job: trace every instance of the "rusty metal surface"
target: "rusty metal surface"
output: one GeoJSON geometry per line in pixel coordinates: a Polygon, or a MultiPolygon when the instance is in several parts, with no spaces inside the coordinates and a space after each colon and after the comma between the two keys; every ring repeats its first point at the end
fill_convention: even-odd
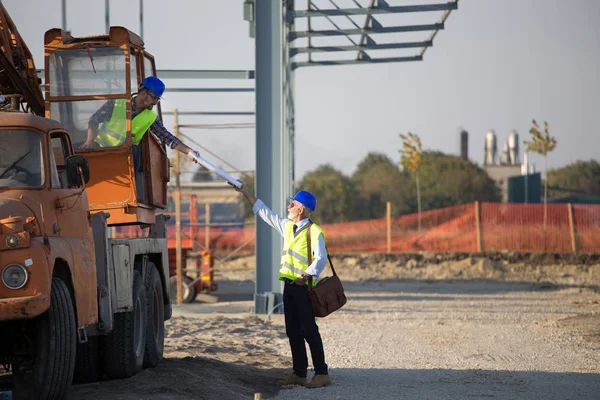
{"type": "Polygon", "coordinates": [[[40,238],[33,240],[31,244],[28,248],[20,248],[3,251],[0,251],[0,265],[2,268],[6,265],[16,263],[24,266],[29,273],[27,284],[22,288],[14,290],[0,284],[0,320],[8,320],[30,318],[34,317],[44,312],[49,307],[50,285],[51,278],[47,256],[47,251],[40,238]]]}
{"type": "Polygon", "coordinates": [[[80,37],[74,37],[59,28],[54,28],[46,31],[44,38],[44,46],[51,48],[66,48],[70,46],[76,46],[82,43],[94,43],[101,44],[110,42],[117,45],[124,44],[130,44],[135,47],[140,48],[144,48],[144,42],[139,36],[123,27],[117,26],[111,26],[108,34],[80,37]]]}
{"type": "Polygon", "coordinates": [[[55,129],[59,129],[64,130],[61,124],[56,121],[31,114],[16,112],[0,112],[0,127],[7,128],[33,129],[45,132],[55,129]]]}
{"type": "MultiPolygon", "coordinates": [[[[97,294],[93,237],[89,220],[89,206],[86,193],[78,189],[54,189],[50,190],[0,190],[0,221],[9,216],[21,216],[25,222],[23,227],[31,237],[31,244],[29,248],[19,249],[8,249],[0,252],[0,268],[12,262],[22,264],[29,258],[33,265],[26,268],[30,272],[28,282],[23,288],[16,290],[0,287],[0,298],[4,299],[17,297],[32,296],[39,294],[49,296],[52,274],[56,263],[63,263],[68,266],[72,281],[77,309],[77,326],[84,326],[97,322],[97,294]]],[[[21,309],[7,312],[13,319],[20,315],[24,318],[35,316],[38,311],[47,309],[48,304],[44,303],[45,308],[34,302],[26,302],[20,305],[21,309]]],[[[8,302],[3,306],[10,308],[12,303],[8,302]]]]}
{"type": "Polygon", "coordinates": [[[50,302],[50,297],[48,293],[39,293],[32,296],[5,298],[0,299],[0,321],[16,320],[36,317],[44,312],[49,308],[50,302]]]}
{"type": "Polygon", "coordinates": [[[0,91],[4,96],[11,95],[20,95],[32,111],[39,115],[44,115],[44,101],[39,87],[39,83],[32,55],[19,33],[3,5],[0,2],[0,63],[4,69],[0,75],[0,91]]]}

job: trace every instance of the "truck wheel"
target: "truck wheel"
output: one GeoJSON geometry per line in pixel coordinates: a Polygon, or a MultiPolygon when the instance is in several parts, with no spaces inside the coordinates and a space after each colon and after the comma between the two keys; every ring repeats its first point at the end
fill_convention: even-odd
{"type": "Polygon", "coordinates": [[[88,336],[88,340],[87,343],[77,343],[77,349],[75,369],[73,380],[76,383],[90,383],[99,381],[101,376],[100,353],[99,342],[100,344],[100,336],[88,336]]]}
{"type": "Polygon", "coordinates": [[[147,304],[146,327],[146,335],[144,361],[143,367],[152,368],[157,366],[163,358],[165,325],[164,299],[162,285],[158,270],[152,262],[148,262],[148,274],[146,284],[147,304]]]}
{"type": "Polygon", "coordinates": [[[144,353],[146,320],[146,298],[145,285],[142,284],[142,279],[138,271],[134,271],[133,278],[133,287],[132,291],[133,307],[132,311],[115,314],[114,324],[114,328],[104,339],[103,347],[104,369],[109,378],[125,378],[130,377],[142,371],[144,353]]]}
{"type": "Polygon", "coordinates": [[[13,364],[13,399],[62,399],[70,386],[73,378],[76,352],[76,325],[74,308],[68,287],[63,281],[53,277],[51,291],[51,301],[49,309],[34,320],[34,337],[31,338],[34,349],[34,359],[29,362],[17,363],[13,364]]]}
{"type": "MultiPolygon", "coordinates": [[[[187,276],[183,276],[183,303],[186,304],[193,302],[196,297],[196,290],[195,286],[191,284],[193,282],[192,278],[187,276]]],[[[170,277],[171,303],[176,304],[177,302],[177,277],[175,276],[170,277]]]]}

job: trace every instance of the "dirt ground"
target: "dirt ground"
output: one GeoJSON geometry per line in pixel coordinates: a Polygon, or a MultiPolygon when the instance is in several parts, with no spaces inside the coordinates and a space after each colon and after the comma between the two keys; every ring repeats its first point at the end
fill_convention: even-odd
{"type": "Polygon", "coordinates": [[[509,260],[509,255],[474,257],[459,255],[452,257],[424,254],[408,256],[340,256],[332,259],[346,287],[349,303],[339,312],[319,321],[334,384],[324,389],[279,388],[275,380],[290,370],[291,361],[282,316],[258,317],[251,314],[254,273],[254,257],[242,257],[216,267],[217,279],[223,289],[235,287],[238,302],[177,306],[174,318],[168,321],[164,361],[158,366],[127,380],[107,381],[74,387],[69,399],[252,399],[255,393],[261,393],[262,398],[297,399],[495,398],[499,399],[536,398],[563,399],[587,399],[600,392],[600,267],[596,259],[566,260],[548,257],[544,260],[509,260]]]}

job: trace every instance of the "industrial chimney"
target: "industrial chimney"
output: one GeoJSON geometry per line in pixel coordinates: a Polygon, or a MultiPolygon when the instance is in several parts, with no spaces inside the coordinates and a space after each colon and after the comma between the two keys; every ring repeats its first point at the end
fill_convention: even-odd
{"type": "Polygon", "coordinates": [[[484,165],[488,166],[489,165],[496,165],[496,156],[497,150],[496,135],[494,130],[490,130],[485,136],[484,157],[484,165]]]}
{"type": "Polygon", "coordinates": [[[460,136],[460,155],[464,160],[468,160],[468,133],[465,129],[461,129],[460,136]]]}
{"type": "Polygon", "coordinates": [[[508,136],[508,151],[509,161],[511,165],[520,165],[519,158],[519,136],[517,130],[512,130],[508,136]]]}

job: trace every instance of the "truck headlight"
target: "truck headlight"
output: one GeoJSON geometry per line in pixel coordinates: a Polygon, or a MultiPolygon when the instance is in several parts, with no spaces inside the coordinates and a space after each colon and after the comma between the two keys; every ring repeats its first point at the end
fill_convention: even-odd
{"type": "Polygon", "coordinates": [[[6,239],[6,245],[11,248],[18,247],[20,243],[19,237],[17,236],[8,236],[6,239]]]}
{"type": "Polygon", "coordinates": [[[2,272],[2,281],[4,285],[10,289],[19,289],[23,287],[26,283],[28,279],[28,274],[26,270],[22,265],[18,264],[8,264],[2,272]]]}

